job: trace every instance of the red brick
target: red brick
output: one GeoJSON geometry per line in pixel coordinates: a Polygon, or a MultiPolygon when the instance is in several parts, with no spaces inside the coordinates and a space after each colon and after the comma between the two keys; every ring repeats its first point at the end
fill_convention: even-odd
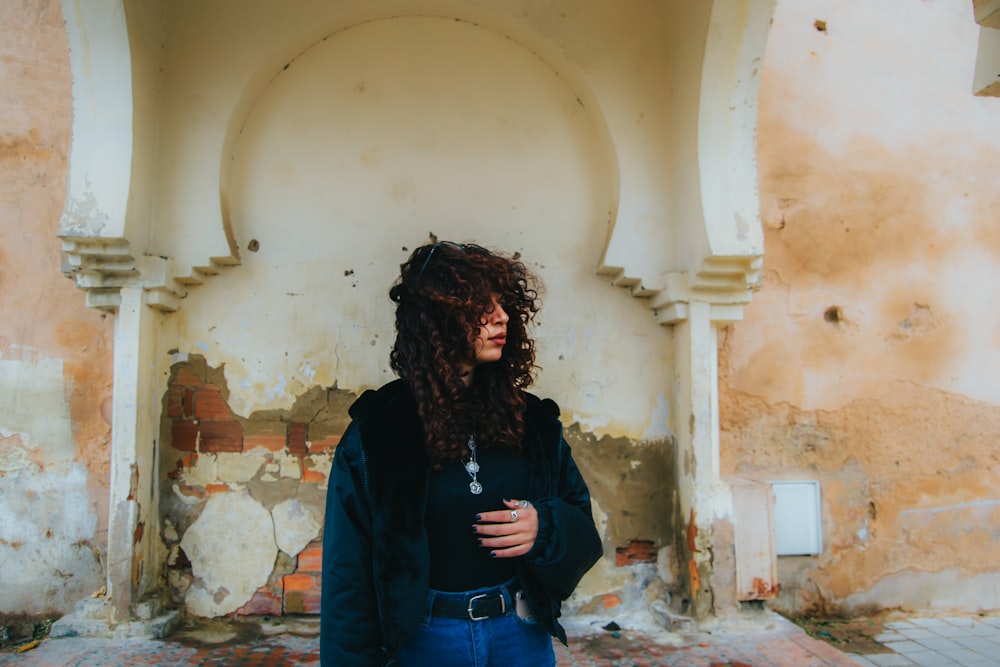
{"type": "Polygon", "coordinates": [[[177,385],[201,387],[203,384],[202,380],[184,368],[180,368],[174,377],[171,381],[171,384],[177,385]]]}
{"type": "Polygon", "coordinates": [[[326,476],[322,473],[308,467],[304,458],[300,457],[300,464],[302,473],[301,482],[306,483],[322,483],[326,481],[326,476]]]}
{"type": "Polygon", "coordinates": [[[283,610],[285,614],[319,614],[321,605],[321,579],[317,576],[302,574],[294,574],[283,577],[283,583],[285,592],[283,610]]]}
{"type": "Polygon", "coordinates": [[[316,577],[311,574],[304,574],[296,573],[283,576],[282,582],[286,595],[290,591],[308,591],[316,588],[317,582],[316,577]]]}
{"type": "Polygon", "coordinates": [[[284,601],[284,614],[298,614],[319,615],[321,612],[321,591],[317,588],[316,590],[286,593],[284,601]]]}
{"type": "Polygon", "coordinates": [[[220,389],[212,385],[208,385],[198,390],[194,399],[194,418],[201,420],[229,420],[233,419],[233,414],[227,403],[223,400],[220,389]]]}
{"type": "Polygon", "coordinates": [[[310,441],[308,444],[308,449],[310,453],[324,452],[336,448],[342,436],[336,435],[338,436],[328,436],[315,441],[310,441]]]}
{"type": "Polygon", "coordinates": [[[282,598],[281,594],[272,592],[266,585],[257,590],[251,599],[244,605],[236,611],[236,615],[240,616],[251,615],[268,615],[277,616],[282,614],[282,598]]]}
{"type": "Polygon", "coordinates": [[[192,388],[184,387],[181,402],[182,416],[189,419],[194,417],[194,399],[197,390],[192,388]]]}
{"type": "Polygon", "coordinates": [[[320,573],[322,570],[322,545],[318,541],[309,545],[299,553],[298,557],[296,573],[320,573]]]}
{"type": "Polygon", "coordinates": [[[280,451],[284,450],[287,442],[287,435],[274,435],[258,434],[256,435],[246,435],[244,438],[244,450],[248,451],[253,449],[259,447],[272,451],[280,451]]]}
{"type": "Polygon", "coordinates": [[[182,402],[184,388],[176,385],[171,385],[166,394],[166,404],[165,413],[168,418],[175,419],[183,417],[182,402]]]}
{"type": "Polygon", "coordinates": [[[307,434],[307,424],[299,422],[290,422],[288,425],[288,452],[295,454],[306,454],[308,451],[306,444],[307,434]]]}
{"type": "Polygon", "coordinates": [[[200,422],[200,438],[199,449],[203,452],[241,452],[243,448],[243,432],[242,425],[237,420],[225,421],[208,420],[200,422]]]}
{"type": "Polygon", "coordinates": [[[174,421],[171,426],[171,443],[174,449],[182,451],[197,451],[198,424],[192,421],[174,421]]]}
{"type": "Polygon", "coordinates": [[[616,566],[623,566],[632,565],[645,562],[656,562],[657,556],[653,541],[647,540],[632,540],[627,546],[616,548],[616,566]]]}

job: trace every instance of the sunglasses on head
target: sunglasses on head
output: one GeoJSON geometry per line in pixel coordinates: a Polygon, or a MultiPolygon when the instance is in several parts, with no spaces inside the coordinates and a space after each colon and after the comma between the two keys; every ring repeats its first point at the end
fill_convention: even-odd
{"type": "Polygon", "coordinates": [[[433,244],[418,273],[416,280],[419,281],[435,252],[441,245],[448,245],[464,251],[465,247],[463,244],[456,243],[448,241],[440,241],[433,244]]]}

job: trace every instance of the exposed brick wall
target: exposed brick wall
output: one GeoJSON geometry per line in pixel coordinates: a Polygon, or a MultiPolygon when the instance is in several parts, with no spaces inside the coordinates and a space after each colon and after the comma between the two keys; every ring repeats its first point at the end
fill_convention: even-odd
{"type": "Polygon", "coordinates": [[[319,614],[321,599],[321,581],[322,547],[320,542],[314,542],[299,554],[296,571],[292,574],[284,577],[284,614],[319,614]]]}
{"type": "Polygon", "coordinates": [[[642,563],[655,563],[657,559],[657,553],[653,541],[647,540],[631,540],[628,545],[616,548],[616,555],[615,562],[618,567],[642,563]]]}
{"type": "Polygon", "coordinates": [[[166,397],[165,414],[171,421],[171,445],[178,450],[192,452],[244,452],[243,426],[233,413],[224,399],[220,387],[203,381],[182,367],[171,379],[166,397]]]}
{"type": "Polygon", "coordinates": [[[271,451],[285,451],[299,455],[326,453],[335,449],[340,439],[339,431],[331,434],[329,424],[322,423],[311,429],[311,423],[278,417],[254,419],[242,418],[234,414],[227,402],[225,389],[210,380],[203,379],[187,368],[180,366],[175,369],[169,382],[164,404],[164,416],[170,423],[170,441],[173,448],[180,451],[209,453],[250,451],[259,448],[271,451]]]}
{"type": "MultiPolygon", "coordinates": [[[[322,515],[326,481],[333,453],[348,422],[347,407],[356,396],[346,391],[316,387],[305,392],[289,410],[265,410],[246,416],[236,414],[229,404],[229,392],[223,369],[209,367],[203,358],[192,355],[188,360],[174,365],[163,400],[161,437],[164,443],[164,515],[170,525],[178,528],[163,539],[171,554],[167,563],[168,581],[175,603],[184,605],[185,593],[194,581],[194,572],[179,543],[186,529],[198,516],[199,508],[210,498],[219,494],[248,491],[268,509],[292,497],[322,515]]],[[[250,615],[319,614],[321,595],[321,534],[296,555],[281,552],[267,583],[233,613],[238,616],[250,615]]]]}

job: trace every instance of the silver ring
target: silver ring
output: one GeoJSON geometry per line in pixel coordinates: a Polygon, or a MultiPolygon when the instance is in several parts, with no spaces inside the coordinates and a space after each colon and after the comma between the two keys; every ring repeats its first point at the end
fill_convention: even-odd
{"type": "Polygon", "coordinates": [[[530,504],[530,502],[526,500],[521,500],[517,503],[522,509],[527,508],[530,504]]]}
{"type": "Polygon", "coordinates": [[[510,522],[512,523],[517,521],[518,519],[518,515],[517,510],[511,510],[510,513],[510,522]]]}

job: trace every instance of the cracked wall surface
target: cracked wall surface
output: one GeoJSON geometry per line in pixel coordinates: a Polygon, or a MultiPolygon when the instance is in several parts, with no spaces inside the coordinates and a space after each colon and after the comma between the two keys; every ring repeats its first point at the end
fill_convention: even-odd
{"type": "MultiPolygon", "coordinates": [[[[245,417],[234,413],[227,402],[230,394],[223,367],[213,368],[198,354],[173,364],[162,401],[160,499],[163,543],[166,549],[168,592],[174,603],[197,616],[308,614],[319,613],[322,524],[328,475],[337,443],[350,420],[346,411],[357,395],[342,389],[314,387],[301,394],[289,409],[258,410],[245,417]]],[[[673,460],[671,443],[596,436],[575,423],[566,428],[566,438],[591,489],[596,513],[609,557],[591,574],[566,609],[590,611],[617,609],[617,613],[634,610],[664,594],[657,563],[659,551],[673,542],[673,460]]]]}
{"type": "MultiPolygon", "coordinates": [[[[273,535],[260,538],[279,547],[271,570],[256,564],[237,588],[187,552],[184,541],[217,495],[236,494],[238,511],[257,516],[259,504],[275,520],[321,509],[332,451],[346,424],[346,409],[353,397],[394,378],[387,362],[395,331],[389,288],[412,249],[431,239],[471,241],[519,256],[543,282],[542,305],[534,330],[540,368],[533,392],[555,399],[585,475],[594,476],[596,513],[601,517],[606,556],[582,587],[577,604],[624,610],[645,600],[645,581],[658,578],[658,553],[671,542],[674,497],[669,381],[673,354],[671,330],[656,323],[648,307],[594,273],[606,239],[618,189],[601,116],[567,75],[515,40],[477,23],[422,15],[363,22],[309,44],[267,84],[249,91],[227,163],[226,204],[243,262],[187,294],[179,310],[164,316],[156,360],[163,414],[161,509],[169,524],[168,563],[174,600],[201,614],[315,608],[316,571],[301,568],[315,561],[316,533],[298,556],[281,548],[273,535]],[[278,507],[295,498],[302,507],[278,507]]],[[[188,107],[171,98],[164,110],[164,144],[185,145],[188,107]]],[[[666,61],[651,58],[629,83],[640,98],[622,95],[619,103],[655,108],[642,81],[657,78],[666,61]]],[[[168,54],[166,88],[189,91],[192,53],[177,49],[168,54]]],[[[636,132],[664,133],[667,119],[651,112],[636,132]]],[[[180,11],[169,29],[218,18],[180,11]]],[[[172,210],[168,205],[153,211],[158,219],[171,220],[172,210]]],[[[665,164],[646,168],[668,179],[665,164]]],[[[655,29],[643,36],[654,44],[655,29]]]]}
{"type": "Polygon", "coordinates": [[[723,470],[761,480],[814,479],[821,481],[824,551],[817,557],[779,557],[780,608],[794,612],[856,613],[879,608],[979,610],[995,608],[1000,565],[1000,460],[994,444],[1000,432],[1000,386],[994,380],[1000,367],[1000,316],[983,300],[1000,278],[996,217],[1000,204],[994,175],[1000,150],[1000,110],[995,101],[972,97],[968,87],[978,31],[968,7],[939,3],[779,2],[764,64],[758,130],[761,203],[766,239],[763,286],[741,321],[720,336],[720,403],[723,470]]]}
{"type": "Polygon", "coordinates": [[[0,44],[0,314],[0,568],[0,617],[50,617],[70,611],[78,600],[102,589],[105,574],[111,409],[111,319],[85,308],[74,285],[60,275],[61,247],[55,235],[65,195],[71,115],[70,78],[67,42],[59,2],[5,3],[0,7],[0,23],[4,37],[0,44]]]}
{"type": "Polygon", "coordinates": [[[167,557],[168,584],[173,601],[196,615],[318,613],[320,538],[328,475],[335,446],[347,424],[346,408],[356,397],[349,392],[315,387],[301,395],[289,409],[258,411],[244,417],[233,413],[227,402],[230,393],[222,369],[209,367],[202,356],[194,356],[173,365],[163,401],[161,440],[165,445],[161,459],[161,518],[167,557]]]}

